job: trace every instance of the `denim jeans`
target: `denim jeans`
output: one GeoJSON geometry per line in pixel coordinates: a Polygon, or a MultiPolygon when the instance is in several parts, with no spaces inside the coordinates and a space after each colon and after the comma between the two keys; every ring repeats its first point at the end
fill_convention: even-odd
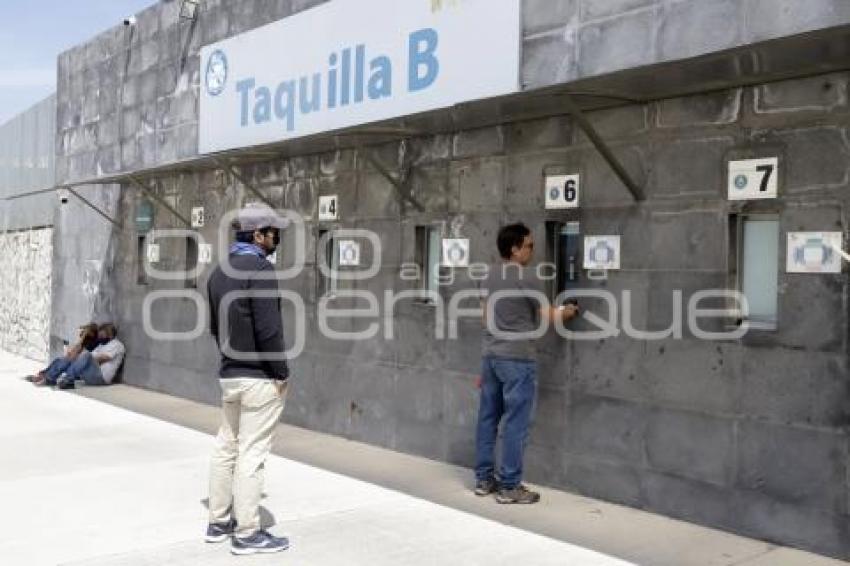
{"type": "Polygon", "coordinates": [[[54,383],[62,373],[66,371],[73,361],[65,356],[54,359],[44,371],[44,372],[49,383],[54,383]]]}
{"type": "MultiPolygon", "coordinates": [[[[88,385],[107,385],[103,379],[102,373],[98,364],[95,360],[91,352],[85,350],[79,354],[75,360],[68,365],[64,372],[68,380],[83,380],[88,385]]],[[[48,383],[55,384],[58,377],[52,379],[48,376],[48,383]]]]}
{"type": "Polygon", "coordinates": [[[523,470],[523,454],[528,435],[536,388],[537,365],[535,361],[485,357],[482,361],[481,389],[476,442],[476,478],[480,481],[495,478],[495,453],[499,423],[504,418],[502,437],[502,456],[498,476],[500,486],[508,490],[521,484],[523,470]]]}

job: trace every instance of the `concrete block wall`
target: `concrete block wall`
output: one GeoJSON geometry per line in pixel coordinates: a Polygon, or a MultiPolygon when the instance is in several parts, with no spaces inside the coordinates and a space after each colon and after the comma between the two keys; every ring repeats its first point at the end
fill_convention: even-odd
{"type": "MultiPolygon", "coordinates": [[[[306,351],[292,363],[294,384],[285,419],[291,423],[463,465],[472,464],[481,324],[475,319],[459,321],[458,340],[436,340],[434,308],[402,300],[396,308],[393,339],[382,336],[365,342],[332,341],[318,332],[315,253],[317,197],[323,194],[340,194],[341,220],[332,226],[375,230],[384,245],[381,271],[374,279],[347,286],[381,293],[416,286],[399,278],[400,265],[414,261],[415,226],[438,222],[447,236],[470,237],[473,261],[490,262],[498,258],[493,240],[501,223],[526,221],[542,244],[546,220],[580,219],[584,234],[622,234],[624,248],[623,269],[602,282],[582,281],[586,286],[631,292],[630,318],[635,329],[664,330],[673,322],[673,291],[681,289],[685,303],[696,290],[726,287],[729,264],[728,217],[739,209],[726,200],[724,160],[761,147],[782,157],[781,198],[767,206],[780,215],[781,231],[846,230],[849,107],[844,96],[824,96],[824,92],[844,92],[850,76],[834,75],[604,111],[590,115],[636,177],[645,180],[649,199],[637,206],[567,116],[405,141],[413,167],[411,184],[426,210],[402,212],[393,188],[354,150],[268,162],[241,170],[275,205],[300,211],[307,219],[307,265],[299,277],[282,285],[301,294],[306,304],[306,351]],[[542,210],[543,170],[554,164],[583,172],[583,202],[577,214],[542,210]]],[[[848,557],[847,424],[848,420],[846,276],[784,274],[784,243],[780,255],[779,329],[754,332],[738,341],[703,342],[685,331],[683,339],[645,342],[622,336],[594,342],[567,342],[553,335],[542,339],[538,404],[527,456],[528,479],[754,536],[838,556],[848,557]]],[[[217,352],[208,336],[191,343],[151,342],[141,327],[141,304],[147,292],[164,287],[162,283],[136,284],[136,233],[124,230],[115,260],[120,318],[129,353],[125,378],[131,383],[215,404],[217,352]]],[[[192,206],[205,205],[208,225],[200,231],[208,241],[216,241],[216,219],[252,195],[224,171],[162,179],[158,189],[187,217],[192,206]]],[[[181,299],[161,304],[154,317],[160,330],[187,330],[195,324],[195,306],[181,299]]],[[[393,143],[370,150],[389,168],[398,163],[400,145],[393,143]]],[[[127,186],[121,196],[124,222],[131,221],[139,195],[127,186]]],[[[339,331],[361,331],[370,322],[344,318],[331,323],[339,331]]],[[[179,227],[178,220],[158,208],[157,228],[179,227]]],[[[458,281],[443,291],[446,298],[471,284],[460,272],[458,281]]],[[[294,337],[293,314],[287,313],[289,336],[294,337]]],[[[603,315],[605,308],[588,301],[585,305],[603,315]]],[[[285,248],[281,263],[293,253],[285,248]]]]}
{"type": "Polygon", "coordinates": [[[44,361],[48,355],[48,339],[51,316],[50,294],[45,292],[51,284],[53,229],[48,227],[4,232],[0,237],[0,259],[5,267],[0,274],[0,287],[4,299],[0,305],[0,348],[35,360],[44,361]]]}
{"type": "MultiPolygon", "coordinates": [[[[198,156],[199,48],[321,4],[324,0],[204,0],[198,20],[179,19],[181,0],[161,0],[139,14],[135,27],[117,26],[60,55],[58,62],[56,175],[59,182],[75,182],[177,162],[198,156]]],[[[850,5],[840,0],[674,0],[523,0],[523,37],[522,88],[534,89],[624,70],[708,54],[752,43],[850,23],[850,5]]]]}
{"type": "MultiPolygon", "coordinates": [[[[725,160],[762,151],[781,156],[781,199],[766,205],[780,215],[781,230],[845,230],[849,128],[846,73],[596,112],[591,119],[650,198],[639,206],[567,116],[406,140],[415,198],[426,205],[423,213],[402,207],[391,185],[357,152],[345,151],[273,161],[244,168],[242,173],[274,203],[308,216],[307,266],[287,287],[305,299],[306,351],[292,362],[294,385],[285,419],[292,423],[464,465],[472,464],[480,329],[478,320],[460,321],[457,340],[436,340],[434,308],[401,301],[393,318],[396,336],[355,343],[328,340],[317,331],[316,204],[319,195],[340,194],[342,215],[336,226],[374,229],[385,243],[381,273],[354,288],[403,291],[399,265],[413,261],[415,226],[438,222],[446,236],[469,237],[474,261],[489,262],[498,258],[492,241],[501,223],[520,220],[533,227],[538,242],[543,242],[545,221],[570,219],[573,215],[543,211],[542,175],[548,166],[566,167],[583,173],[583,207],[576,213],[585,234],[622,234],[625,248],[623,270],[594,285],[632,293],[634,327],[657,330],[670,326],[673,292],[726,287],[729,275],[728,216],[739,209],[725,201],[725,160]]],[[[683,340],[640,342],[623,336],[595,342],[566,342],[551,336],[542,341],[538,408],[527,456],[528,479],[835,556],[850,557],[847,470],[847,282],[844,276],[793,276],[780,274],[780,325],[776,332],[756,332],[739,341],[705,344],[686,332],[683,340]]],[[[57,175],[65,181],[164,164],[196,154],[197,48],[320,2],[272,1],[207,2],[198,23],[177,22],[175,1],[163,1],[140,15],[136,31],[113,30],[60,57],[57,175]]],[[[683,58],[850,21],[844,1],[807,1],[804,14],[794,1],[625,0],[613,2],[525,0],[523,84],[535,88],[632,67],[683,58]]],[[[141,324],[143,299],[150,291],[183,283],[138,282],[138,235],[130,228],[140,196],[131,184],[120,187],[120,215],[127,228],[115,234],[111,255],[113,309],[128,349],[124,378],[131,383],[215,404],[217,353],[209,335],[193,342],[151,341],[141,324]]],[[[205,206],[208,224],[199,232],[215,243],[217,219],[251,195],[224,171],[160,177],[154,188],[187,217],[193,206],[205,206]]],[[[159,330],[189,330],[198,316],[190,299],[157,304],[150,314],[159,330]]],[[[396,168],[402,147],[395,143],[369,149],[389,168],[396,168]]],[[[174,243],[162,248],[171,267],[181,266],[183,249],[174,243]]],[[[156,207],[156,228],[181,227],[165,209],[156,207]]],[[[338,330],[360,330],[366,321],[334,320],[338,330]]],[[[471,285],[462,274],[444,295],[471,285]]],[[[72,298],[56,300],[54,313],[72,298]]]]}
{"type": "MultiPolygon", "coordinates": [[[[63,340],[73,341],[77,336],[79,327],[89,322],[105,323],[116,320],[116,292],[114,272],[114,261],[116,250],[115,227],[72,195],[67,204],[55,207],[52,244],[52,278],[49,285],[52,316],[50,322],[49,348],[52,356],[62,355],[63,349],[63,340]]],[[[117,186],[103,185],[76,187],[76,191],[110,217],[117,219],[120,194],[117,186]]]]}
{"type": "Polygon", "coordinates": [[[523,84],[528,88],[535,88],[652,64],[683,59],[734,48],[743,45],[850,23],[850,6],[840,0],[818,0],[804,2],[785,0],[524,0],[523,10],[525,38],[523,48],[523,84]]]}

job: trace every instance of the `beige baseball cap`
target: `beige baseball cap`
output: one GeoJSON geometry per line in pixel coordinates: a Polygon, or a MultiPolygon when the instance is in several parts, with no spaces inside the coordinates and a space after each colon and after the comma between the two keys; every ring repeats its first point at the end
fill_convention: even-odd
{"type": "Polygon", "coordinates": [[[262,229],[271,228],[282,230],[288,227],[291,222],[287,219],[282,217],[273,209],[265,203],[253,202],[245,205],[239,212],[238,217],[235,223],[235,227],[238,231],[247,232],[251,232],[262,229]]]}

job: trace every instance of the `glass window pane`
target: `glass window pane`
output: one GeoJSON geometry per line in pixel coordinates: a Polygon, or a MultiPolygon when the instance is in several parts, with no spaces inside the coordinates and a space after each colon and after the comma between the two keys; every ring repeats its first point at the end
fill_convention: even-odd
{"type": "Polygon", "coordinates": [[[748,218],[744,220],[743,231],[742,280],[742,291],[749,303],[750,320],[774,323],[777,318],[778,286],[779,223],[777,219],[748,218]]]}
{"type": "Polygon", "coordinates": [[[430,291],[438,292],[439,286],[439,270],[442,252],[442,240],[439,228],[431,227],[428,233],[427,275],[428,279],[427,289],[430,291]]]}
{"type": "Polygon", "coordinates": [[[336,293],[338,289],[338,279],[337,274],[339,270],[339,244],[336,238],[331,237],[329,240],[330,251],[330,255],[329,257],[331,273],[330,280],[330,292],[336,293]]]}

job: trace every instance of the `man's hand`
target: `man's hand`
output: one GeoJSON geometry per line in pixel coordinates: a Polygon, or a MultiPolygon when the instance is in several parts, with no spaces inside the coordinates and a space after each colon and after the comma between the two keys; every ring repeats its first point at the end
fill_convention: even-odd
{"type": "Polygon", "coordinates": [[[559,320],[563,322],[566,322],[576,317],[579,313],[579,308],[577,305],[570,304],[558,307],[553,307],[551,306],[541,309],[541,316],[546,318],[553,323],[559,320]]]}
{"type": "Polygon", "coordinates": [[[566,322],[578,316],[580,311],[578,305],[572,304],[567,304],[567,305],[560,307],[559,310],[563,321],[566,322]]]}

